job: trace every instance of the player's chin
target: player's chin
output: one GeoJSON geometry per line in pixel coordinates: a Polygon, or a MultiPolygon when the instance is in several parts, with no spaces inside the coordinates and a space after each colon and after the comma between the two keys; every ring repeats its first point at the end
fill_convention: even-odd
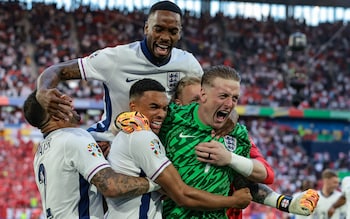
{"type": "Polygon", "coordinates": [[[215,121],[212,126],[214,128],[212,129],[218,130],[222,128],[223,128],[223,127],[225,123],[226,122],[219,121],[215,121]]]}
{"type": "Polygon", "coordinates": [[[158,135],[160,131],[160,128],[152,128],[151,126],[152,131],[156,134],[158,135]]]}
{"type": "Polygon", "coordinates": [[[167,51],[165,52],[159,52],[158,50],[154,50],[153,54],[156,59],[158,59],[158,61],[161,61],[167,59],[170,55],[170,51],[172,50],[167,49],[167,51]]]}

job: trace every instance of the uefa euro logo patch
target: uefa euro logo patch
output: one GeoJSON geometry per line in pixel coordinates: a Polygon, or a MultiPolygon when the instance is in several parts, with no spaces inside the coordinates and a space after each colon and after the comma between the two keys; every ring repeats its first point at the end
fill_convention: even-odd
{"type": "Polygon", "coordinates": [[[90,143],[87,147],[89,152],[95,157],[102,157],[103,155],[102,156],[102,151],[96,143],[90,143]]]}
{"type": "Polygon", "coordinates": [[[151,148],[155,155],[157,155],[162,154],[162,150],[160,144],[160,143],[157,139],[153,139],[150,143],[151,148]]]}

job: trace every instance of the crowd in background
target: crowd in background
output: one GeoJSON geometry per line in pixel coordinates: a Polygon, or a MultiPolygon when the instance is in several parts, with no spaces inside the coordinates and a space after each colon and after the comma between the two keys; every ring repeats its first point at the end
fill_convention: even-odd
{"type": "MultiPolygon", "coordinates": [[[[301,94],[308,98],[301,102],[302,107],[345,110],[350,108],[350,28],[342,23],[327,23],[314,27],[305,25],[302,21],[294,19],[275,21],[268,17],[263,21],[238,17],[232,18],[219,15],[213,17],[204,14],[200,17],[193,16],[187,11],[183,20],[183,38],[178,46],[192,52],[204,67],[220,64],[230,65],[238,70],[243,78],[241,104],[268,106],[290,106],[296,90],[290,86],[290,76],[300,73],[308,77],[297,79],[305,86],[300,88],[301,94]],[[288,37],[296,30],[306,34],[308,42],[306,51],[293,52],[288,49],[288,37]]],[[[85,6],[73,12],[67,12],[50,5],[37,4],[31,11],[23,10],[18,4],[0,3],[0,96],[13,97],[27,96],[34,88],[37,76],[47,67],[55,63],[87,55],[100,48],[121,44],[143,39],[143,30],[145,15],[143,11],[91,11],[85,6]]],[[[302,146],[300,137],[295,130],[283,129],[271,120],[265,119],[252,120],[242,118],[241,121],[247,125],[253,139],[274,169],[276,177],[272,187],[283,193],[292,194],[299,189],[302,181],[305,177],[315,182],[319,181],[321,171],[326,168],[348,171],[350,167],[350,152],[339,153],[337,160],[331,159],[327,152],[317,153],[313,157],[309,157],[302,146]]],[[[24,141],[20,130],[16,136],[16,141],[5,139],[3,132],[0,136],[0,207],[0,218],[8,208],[20,209],[25,208],[40,209],[40,199],[35,184],[32,166],[33,150],[35,143],[31,141],[24,141]]],[[[69,83],[62,83],[59,87],[64,93],[77,98],[86,98],[103,99],[103,88],[99,82],[74,81],[69,83]]],[[[1,110],[0,118],[0,132],[5,124],[25,122],[19,107],[14,110],[1,110]]],[[[83,116],[86,126],[97,120],[99,115],[83,116]]]]}
{"type": "MultiPolygon", "coordinates": [[[[246,18],[236,17],[232,18],[218,14],[214,17],[204,14],[200,17],[192,16],[190,12],[186,12],[183,21],[183,37],[179,46],[193,53],[204,67],[219,64],[229,65],[239,70],[243,79],[241,104],[245,104],[265,106],[290,106],[292,98],[297,91],[290,86],[293,76],[298,75],[307,76],[296,79],[305,85],[299,92],[307,98],[300,106],[322,109],[337,109],[344,110],[350,108],[350,65],[349,52],[350,28],[341,22],[335,23],[326,23],[316,26],[307,26],[304,22],[297,19],[292,19],[275,21],[268,17],[262,21],[246,18]],[[305,50],[297,52],[288,49],[288,40],[290,35],[296,32],[301,32],[307,35],[307,46],[305,50]]],[[[100,48],[122,44],[136,40],[142,40],[145,15],[144,11],[124,11],[114,10],[90,11],[88,7],[82,7],[72,12],[67,12],[50,5],[38,4],[29,11],[21,9],[17,4],[6,4],[2,3],[0,17],[0,77],[2,78],[0,86],[0,95],[7,96],[20,96],[27,95],[34,85],[35,79],[42,70],[54,63],[87,55],[100,48]]],[[[98,82],[77,82],[63,85],[61,89],[78,98],[102,98],[102,88],[98,82]]]]}

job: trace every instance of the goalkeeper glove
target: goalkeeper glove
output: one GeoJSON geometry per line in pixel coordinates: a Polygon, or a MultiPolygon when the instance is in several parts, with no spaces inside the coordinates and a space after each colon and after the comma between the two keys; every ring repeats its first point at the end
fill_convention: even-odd
{"type": "Polygon", "coordinates": [[[317,191],[312,189],[309,189],[294,197],[282,195],[277,199],[277,204],[276,206],[279,210],[295,214],[307,216],[311,214],[313,212],[317,205],[319,198],[317,191]]]}

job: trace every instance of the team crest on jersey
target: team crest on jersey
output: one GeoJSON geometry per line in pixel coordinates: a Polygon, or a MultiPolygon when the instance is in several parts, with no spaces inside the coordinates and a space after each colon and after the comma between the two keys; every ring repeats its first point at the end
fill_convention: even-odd
{"type": "Polygon", "coordinates": [[[89,152],[95,157],[101,157],[103,156],[102,151],[99,146],[95,143],[90,143],[87,147],[89,152]]]}
{"type": "Polygon", "coordinates": [[[180,72],[169,72],[167,73],[168,83],[168,87],[171,91],[172,90],[176,87],[176,85],[180,79],[180,72]]]}
{"type": "Polygon", "coordinates": [[[158,155],[163,153],[161,148],[159,140],[155,139],[154,139],[150,142],[150,146],[155,155],[158,155]]]}
{"type": "Polygon", "coordinates": [[[234,152],[236,148],[237,141],[236,138],[232,137],[233,136],[226,135],[224,138],[224,142],[226,146],[227,150],[232,151],[230,152],[234,152]]]}

